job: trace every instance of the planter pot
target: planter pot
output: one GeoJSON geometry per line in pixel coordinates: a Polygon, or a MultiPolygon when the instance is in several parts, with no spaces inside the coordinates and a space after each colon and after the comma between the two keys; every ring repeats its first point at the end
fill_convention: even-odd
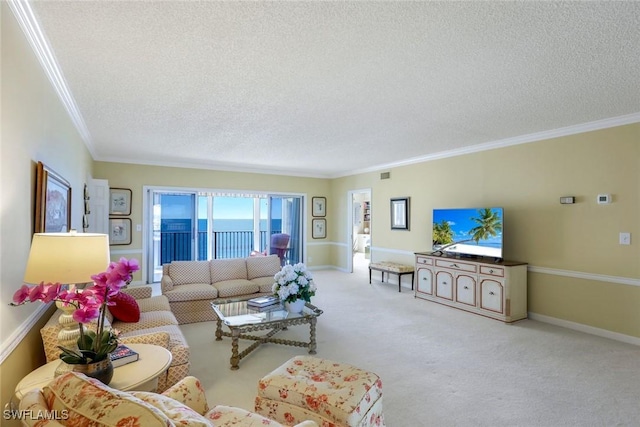
{"type": "Polygon", "coordinates": [[[306,302],[302,299],[298,299],[293,302],[285,302],[285,308],[291,313],[301,313],[304,307],[305,303],[306,302]]]}
{"type": "Polygon", "coordinates": [[[112,379],[114,369],[110,357],[105,358],[107,359],[98,362],[86,364],[68,364],[62,361],[60,365],[65,365],[63,370],[69,371],[73,371],[85,374],[87,376],[97,379],[106,385],[108,385],[112,379]]]}

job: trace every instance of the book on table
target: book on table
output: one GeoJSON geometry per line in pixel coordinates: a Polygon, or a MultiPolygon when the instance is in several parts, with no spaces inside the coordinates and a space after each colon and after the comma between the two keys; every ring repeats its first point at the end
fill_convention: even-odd
{"type": "Polygon", "coordinates": [[[280,299],[275,296],[269,295],[265,296],[253,298],[247,301],[247,305],[250,307],[258,308],[270,306],[279,303],[280,299]]]}
{"type": "Polygon", "coordinates": [[[118,367],[139,360],[139,354],[130,348],[124,345],[120,344],[111,354],[111,359],[113,367],[118,367]]]}

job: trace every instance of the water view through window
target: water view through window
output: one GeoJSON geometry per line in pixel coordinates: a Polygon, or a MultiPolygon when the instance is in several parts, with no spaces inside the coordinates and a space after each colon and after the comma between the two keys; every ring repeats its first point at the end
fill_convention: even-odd
{"type": "Polygon", "coordinates": [[[302,258],[301,230],[302,196],[296,196],[242,195],[244,194],[220,195],[215,193],[189,192],[181,193],[155,190],[151,194],[153,210],[152,250],[150,255],[154,262],[148,277],[153,277],[153,281],[160,281],[162,265],[177,260],[200,260],[247,257],[253,252],[270,253],[270,236],[279,233],[288,233],[291,237],[287,257],[287,263],[299,262],[302,258]]]}

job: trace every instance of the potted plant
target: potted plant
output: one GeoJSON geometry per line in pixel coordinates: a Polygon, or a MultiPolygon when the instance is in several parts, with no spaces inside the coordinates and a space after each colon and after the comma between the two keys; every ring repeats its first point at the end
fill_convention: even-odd
{"type": "Polygon", "coordinates": [[[62,352],[60,356],[62,361],[72,366],[73,369],[98,378],[108,384],[114,371],[111,365],[110,354],[118,346],[117,331],[106,327],[106,311],[108,306],[113,304],[109,300],[119,293],[121,288],[131,282],[133,272],[139,270],[138,261],[134,259],[121,258],[118,262],[111,262],[106,271],[92,276],[93,285],[83,290],[69,289],[59,283],[42,283],[31,286],[24,284],[15,292],[11,305],[16,306],[31,302],[39,301],[46,303],[54,301],[64,307],[70,306],[75,308],[72,315],[74,320],[78,322],[80,335],[77,341],[77,348],[58,346],[62,352]],[[84,326],[97,320],[95,331],[84,326]]]}
{"type": "Polygon", "coordinates": [[[304,306],[305,302],[310,302],[311,297],[314,296],[317,289],[313,279],[305,264],[299,263],[294,265],[285,265],[279,272],[274,275],[275,282],[272,287],[272,292],[283,301],[288,310],[293,313],[300,313],[304,306]]]}

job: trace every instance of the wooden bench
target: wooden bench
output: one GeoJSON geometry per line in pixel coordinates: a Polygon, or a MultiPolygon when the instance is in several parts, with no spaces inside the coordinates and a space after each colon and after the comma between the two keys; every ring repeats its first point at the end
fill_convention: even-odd
{"type": "Polygon", "coordinates": [[[384,283],[384,276],[387,272],[387,278],[389,274],[394,274],[398,276],[398,280],[399,292],[401,292],[401,277],[404,275],[411,274],[411,289],[414,290],[414,268],[412,265],[408,265],[392,262],[384,261],[379,262],[371,263],[369,265],[369,283],[371,284],[373,270],[381,271],[382,282],[384,283]]]}

